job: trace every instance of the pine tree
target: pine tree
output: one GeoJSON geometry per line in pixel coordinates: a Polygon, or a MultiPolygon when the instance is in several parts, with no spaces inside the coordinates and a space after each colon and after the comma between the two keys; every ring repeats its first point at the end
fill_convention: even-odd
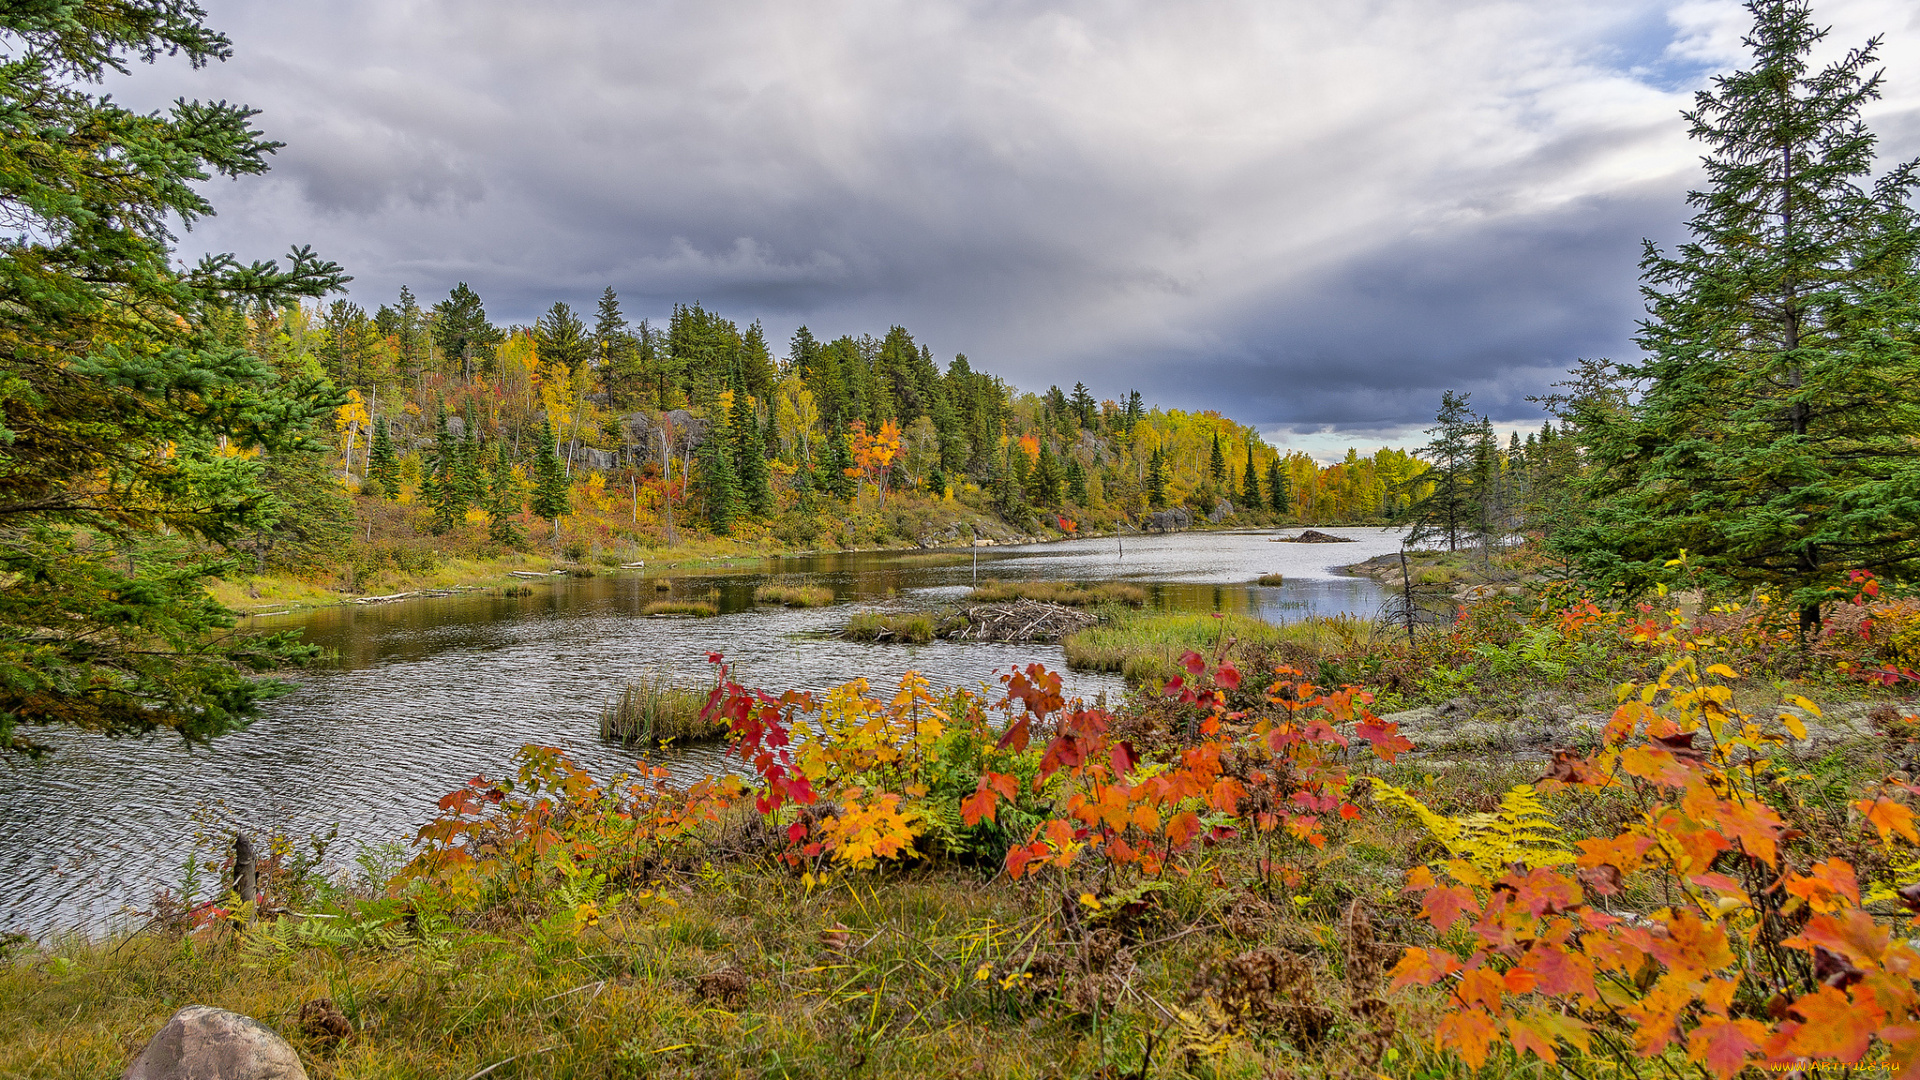
{"type": "Polygon", "coordinates": [[[1212,438],[1211,451],[1209,461],[1209,475],[1216,484],[1224,482],[1226,474],[1226,464],[1217,432],[1212,438]]]}
{"type": "Polygon", "coordinates": [[[1025,516],[1027,509],[1024,486],[1026,454],[1010,439],[996,458],[990,479],[995,498],[996,509],[1002,518],[1011,522],[1025,516]]]}
{"type": "Polygon", "coordinates": [[[1123,416],[1123,431],[1130,436],[1136,426],[1144,417],[1144,407],[1140,393],[1136,390],[1130,391],[1123,416]]]}
{"type": "Polygon", "coordinates": [[[739,505],[744,509],[759,516],[772,515],[774,507],[770,473],[766,457],[764,440],[750,398],[743,388],[737,388],[734,395],[730,427],[733,434],[732,459],[737,480],[739,505]]]}
{"type": "Polygon", "coordinates": [[[1428,461],[1430,469],[1411,478],[1408,485],[1428,488],[1423,497],[1413,498],[1403,516],[1414,523],[1406,541],[1412,546],[1443,537],[1450,551],[1458,550],[1460,539],[1476,518],[1473,497],[1474,440],[1479,424],[1469,408],[1469,395],[1445,390],[1434,426],[1425,430],[1434,438],[1416,453],[1428,461]]]}
{"type": "Polygon", "coordinates": [[[1240,499],[1247,509],[1258,509],[1263,503],[1259,474],[1255,456],[1253,438],[1248,438],[1247,453],[1240,499]]]}
{"type": "Polygon", "coordinates": [[[1095,426],[1095,412],[1096,404],[1092,395],[1083,382],[1077,382],[1072,392],[1070,403],[1076,418],[1077,424],[1080,428],[1091,429],[1095,426]]]}
{"type": "Polygon", "coordinates": [[[523,511],[525,500],[518,481],[513,475],[506,441],[497,439],[488,479],[486,507],[489,517],[489,540],[512,548],[524,542],[515,518],[523,511]]]}
{"type": "Polygon", "coordinates": [[[854,482],[849,473],[854,467],[848,433],[844,427],[836,425],[827,440],[824,455],[823,467],[815,480],[822,491],[837,498],[849,498],[854,491],[854,482]]]}
{"type": "Polygon", "coordinates": [[[398,492],[398,464],[393,449],[387,420],[382,418],[376,421],[374,436],[370,452],[368,473],[371,479],[380,485],[385,498],[390,500],[396,497],[398,492]]]}
{"type": "Polygon", "coordinates": [[[481,297],[461,281],[450,293],[447,299],[434,306],[431,324],[434,343],[444,358],[460,361],[463,373],[470,375],[476,370],[490,370],[495,347],[505,336],[488,321],[481,297]]]}
{"type": "Polygon", "coordinates": [[[700,446],[700,469],[704,503],[709,526],[716,535],[729,535],[739,508],[738,480],[732,461],[731,437],[724,415],[716,415],[700,446]]]}
{"type": "Polygon", "coordinates": [[[1032,503],[1045,507],[1056,507],[1064,496],[1066,476],[1059,459],[1054,453],[1049,441],[1043,440],[1029,480],[1029,491],[1032,503]]]}
{"type": "Polygon", "coordinates": [[[561,462],[556,451],[556,435],[549,420],[543,418],[537,436],[533,470],[534,487],[531,509],[535,516],[551,520],[554,525],[556,543],[559,537],[559,518],[570,512],[570,487],[561,462]]]}
{"type": "Polygon", "coordinates": [[[1066,477],[1067,489],[1066,496],[1069,501],[1078,506],[1083,507],[1090,505],[1086,473],[1084,468],[1076,457],[1069,455],[1066,460],[1066,477]]]}
{"type": "Polygon", "coordinates": [[[1638,338],[1645,360],[1621,368],[1645,390],[1620,418],[1589,425],[1587,501],[1593,520],[1557,541],[1596,582],[1646,588],[1684,548],[1693,571],[1724,585],[1786,587],[1799,607],[1803,632],[1816,628],[1827,591],[1861,568],[1898,580],[1920,576],[1920,355],[1914,335],[1920,320],[1919,227],[1910,201],[1917,183],[1915,163],[1902,164],[1869,184],[1877,139],[1861,122],[1862,107],[1880,95],[1876,39],[1819,72],[1809,71],[1808,54],[1826,32],[1813,27],[1805,0],[1757,0],[1751,4],[1753,68],[1717,79],[1687,115],[1693,137],[1706,143],[1707,188],[1689,195],[1691,240],[1670,255],[1649,244],[1641,267],[1649,315],[1638,338]]]}
{"type": "Polygon", "coordinates": [[[1291,514],[1291,486],[1287,474],[1283,469],[1278,456],[1269,464],[1267,483],[1267,491],[1270,507],[1276,515],[1286,516],[1291,514]]]}
{"type": "Polygon", "coordinates": [[[560,363],[570,372],[576,370],[594,355],[594,344],[588,335],[585,324],[565,302],[556,302],[537,320],[532,332],[543,363],[560,363]]]}

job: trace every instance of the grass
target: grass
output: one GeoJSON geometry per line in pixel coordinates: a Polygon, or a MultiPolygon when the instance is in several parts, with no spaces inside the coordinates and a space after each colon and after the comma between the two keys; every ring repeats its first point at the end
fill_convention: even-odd
{"type": "Polygon", "coordinates": [[[1371,622],[1346,616],[1310,619],[1278,625],[1244,615],[1165,612],[1125,613],[1113,620],[1069,635],[1061,642],[1071,669],[1115,672],[1133,684],[1166,679],[1181,673],[1180,659],[1189,650],[1211,656],[1224,640],[1233,640],[1227,655],[1238,660],[1252,653],[1266,654],[1287,645],[1317,654],[1331,647],[1347,648],[1372,638],[1371,622]]]}
{"type": "Polygon", "coordinates": [[[698,617],[712,617],[718,612],[716,606],[708,600],[688,598],[662,599],[649,602],[640,613],[646,616],[671,615],[682,615],[698,617]]]}
{"type": "Polygon", "coordinates": [[[1284,584],[1284,575],[1277,572],[1266,573],[1259,576],[1256,583],[1261,586],[1270,587],[1277,587],[1284,584]]]}
{"type": "Polygon", "coordinates": [[[1144,604],[1147,595],[1141,586],[1114,582],[1062,581],[1009,581],[989,580],[973,589],[967,599],[976,602],[1000,602],[1025,599],[1076,607],[1087,607],[1111,604],[1137,608],[1144,604]]]}
{"type": "Polygon", "coordinates": [[[761,604],[775,604],[791,607],[809,608],[829,606],[834,602],[834,595],[831,589],[824,586],[792,584],[770,584],[759,585],[755,590],[755,602],[761,604]]]}
{"type": "Polygon", "coordinates": [[[853,640],[883,642],[923,644],[932,641],[935,635],[936,625],[934,614],[926,612],[885,612],[863,611],[854,614],[843,631],[844,636],[853,640]]]}
{"type": "Polygon", "coordinates": [[[602,712],[600,726],[602,738],[628,746],[653,746],[666,741],[687,744],[714,741],[724,737],[728,729],[726,722],[701,720],[700,714],[707,701],[707,694],[674,686],[663,676],[642,677],[624,688],[619,699],[602,712]]]}

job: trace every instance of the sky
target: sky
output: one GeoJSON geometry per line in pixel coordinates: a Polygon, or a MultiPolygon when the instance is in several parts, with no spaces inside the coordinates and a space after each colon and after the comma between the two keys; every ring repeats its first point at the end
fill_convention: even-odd
{"type": "MultiPolygon", "coordinates": [[[[262,259],[306,243],[354,274],[349,297],[371,311],[407,285],[427,304],[466,281],[498,323],[530,323],[556,299],[587,311],[610,284],[630,316],[663,322],[673,304],[699,302],[782,343],[802,323],[823,339],[905,326],[944,364],[957,354],[1029,391],[1084,381],[1097,396],[1224,412],[1278,444],[1328,456],[1355,446],[1418,443],[1443,389],[1460,389],[1503,430],[1538,426],[1537,396],[1579,356],[1632,357],[1642,238],[1669,245],[1681,237],[1700,155],[1679,114],[1715,72],[1742,67],[1745,13],[1733,2],[1611,0],[1067,0],[657,0],[525,4],[514,0],[202,0],[236,56],[200,71],[167,59],[111,86],[121,101],[155,108],[177,96],[247,102],[282,148],[267,175],[209,185],[218,214],[182,237],[183,256],[214,249],[262,259]]],[[[1904,0],[1816,0],[1828,59],[1881,33],[1885,96],[1868,115],[1888,163],[1920,154],[1920,5],[1904,0]]]]}

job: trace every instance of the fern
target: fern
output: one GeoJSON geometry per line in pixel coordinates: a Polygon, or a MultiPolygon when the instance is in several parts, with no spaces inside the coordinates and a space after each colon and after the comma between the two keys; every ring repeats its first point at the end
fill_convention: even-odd
{"type": "Polygon", "coordinates": [[[1575,855],[1559,836],[1560,832],[1532,785],[1516,785],[1503,796],[1497,812],[1451,817],[1435,813],[1406,791],[1374,777],[1376,798],[1409,811],[1454,857],[1465,859],[1483,871],[1494,872],[1516,864],[1528,867],[1566,865],[1575,862],[1575,855]]]}

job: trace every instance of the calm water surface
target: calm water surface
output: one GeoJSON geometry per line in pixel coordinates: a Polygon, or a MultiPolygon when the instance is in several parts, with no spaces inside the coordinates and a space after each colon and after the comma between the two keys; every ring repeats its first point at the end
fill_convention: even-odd
{"type": "MultiPolygon", "coordinates": [[[[686,686],[710,684],[709,650],[734,660],[741,681],[773,690],[824,689],[862,675],[881,688],[913,668],[940,685],[980,685],[1012,665],[1038,661],[1064,669],[1059,646],[941,643],[918,646],[865,645],[828,636],[857,608],[920,607],[961,595],[977,579],[1124,579],[1144,584],[1157,608],[1243,612],[1277,622],[1342,612],[1373,615],[1382,601],[1375,583],[1336,569],[1398,547],[1397,530],[1342,529],[1352,545],[1273,544],[1271,532],[1173,535],[1106,539],[979,551],[977,556],[875,553],[814,556],[534,583],[531,597],[470,594],[253,620],[265,629],[297,628],[339,657],[331,668],[302,674],[299,687],[246,730],[199,749],[171,739],[111,740],[67,731],[48,736],[56,751],[38,763],[0,763],[0,930],[108,932],[150,901],[155,888],[178,885],[198,831],[234,828],[299,837],[339,828],[335,854],[346,859],[361,845],[407,838],[433,813],[435,799],[477,773],[504,773],[517,747],[530,742],[562,746],[599,776],[631,765],[631,755],[598,739],[598,713],[629,678],[667,671],[686,686]],[[753,589],[770,580],[822,584],[835,591],[835,606],[808,610],[753,607],[753,589]],[[722,614],[706,619],[643,617],[637,613],[657,597],[716,594],[722,614]],[[1281,588],[1258,588],[1251,579],[1274,570],[1287,576],[1281,588]]],[[[680,751],[665,763],[686,777],[730,767],[718,749],[680,751]]],[[[1067,685],[1086,697],[1123,690],[1113,677],[1072,672],[1067,685]]]]}

